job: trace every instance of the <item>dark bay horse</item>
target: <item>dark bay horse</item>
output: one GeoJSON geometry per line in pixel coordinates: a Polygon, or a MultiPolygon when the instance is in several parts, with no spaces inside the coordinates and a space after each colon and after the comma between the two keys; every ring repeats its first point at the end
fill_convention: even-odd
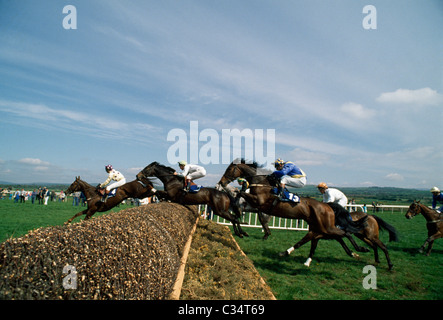
{"type": "MultiPolygon", "coordinates": [[[[305,265],[309,266],[312,260],[317,244],[320,239],[333,239],[338,241],[342,246],[347,254],[353,257],[359,256],[349,250],[342,238],[347,237],[358,251],[367,252],[368,250],[357,245],[348,232],[336,227],[335,222],[335,215],[333,210],[330,205],[323,203],[311,198],[300,198],[300,203],[282,202],[273,194],[269,191],[274,187],[274,181],[270,181],[269,171],[263,170],[255,163],[250,164],[233,162],[226,170],[224,175],[219,183],[223,186],[231,182],[234,178],[241,177],[247,179],[250,184],[250,193],[241,192],[241,196],[245,198],[251,205],[268,214],[284,218],[299,219],[305,220],[309,225],[309,231],[301,240],[292,247],[279,255],[288,255],[295,249],[297,249],[304,244],[311,241],[311,248],[310,253],[305,265]]],[[[389,231],[391,240],[397,239],[396,232],[394,228],[379,218],[356,212],[351,214],[355,223],[353,226],[356,232],[355,235],[373,248],[376,262],[379,262],[377,247],[381,248],[386,257],[389,269],[393,267],[386,247],[379,239],[379,225],[385,228],[389,231]]]]}
{"type": "Polygon", "coordinates": [[[264,231],[263,239],[266,241],[271,234],[271,231],[268,224],[272,216],[266,214],[262,212],[256,208],[252,207],[244,198],[240,197],[240,191],[233,187],[228,185],[222,185],[219,180],[216,186],[216,189],[223,191],[231,195],[235,200],[230,202],[234,212],[241,216],[243,212],[256,213],[264,231]]]}
{"type": "Polygon", "coordinates": [[[154,195],[156,191],[151,182],[147,179],[139,180],[135,180],[127,183],[118,188],[115,196],[108,198],[105,202],[101,202],[102,196],[97,188],[80,179],[79,175],[64,193],[67,195],[81,190],[86,197],[87,205],[87,209],[78,213],[68,220],[65,224],[72,222],[77,216],[86,215],[84,220],[88,220],[91,216],[97,212],[104,212],[109,210],[121,203],[124,200],[131,197],[142,199],[154,195]]]}
{"type": "Polygon", "coordinates": [[[214,214],[215,214],[229,221],[233,224],[234,233],[240,237],[249,235],[241,229],[239,216],[235,215],[230,212],[231,198],[227,193],[217,190],[214,188],[202,187],[198,193],[192,193],[184,191],[184,179],[178,175],[174,175],[175,170],[173,168],[165,166],[157,162],[152,162],[136,175],[138,179],[152,177],[156,177],[162,181],[164,185],[164,189],[169,199],[174,202],[182,204],[194,205],[199,204],[206,204],[210,206],[214,214]]]}
{"type": "Polygon", "coordinates": [[[427,244],[428,246],[426,253],[427,256],[429,256],[431,252],[434,241],[435,240],[443,237],[443,215],[435,210],[429,208],[418,201],[414,201],[410,206],[405,216],[408,220],[415,216],[421,213],[425,218],[427,223],[426,225],[428,232],[428,237],[424,243],[419,250],[420,253],[423,253],[427,244]]]}

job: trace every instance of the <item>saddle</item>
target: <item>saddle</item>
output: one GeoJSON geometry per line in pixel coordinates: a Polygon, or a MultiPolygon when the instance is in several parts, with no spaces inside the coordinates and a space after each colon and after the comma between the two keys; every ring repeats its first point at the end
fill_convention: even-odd
{"type": "MultiPolygon", "coordinates": [[[[116,188],[112,190],[111,191],[107,196],[107,198],[110,198],[115,196],[118,189],[119,188],[116,188]]],[[[103,196],[105,195],[105,188],[99,188],[98,191],[102,197],[103,196]]]]}

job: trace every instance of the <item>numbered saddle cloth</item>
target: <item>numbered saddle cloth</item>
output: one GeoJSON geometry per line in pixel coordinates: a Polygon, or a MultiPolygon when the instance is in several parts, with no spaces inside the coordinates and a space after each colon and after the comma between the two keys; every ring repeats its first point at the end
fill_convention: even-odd
{"type": "MultiPolygon", "coordinates": [[[[283,192],[283,196],[281,200],[282,201],[284,201],[298,203],[300,202],[300,197],[297,195],[290,192],[285,188],[283,192]]],[[[271,191],[275,194],[278,194],[278,188],[275,188],[271,191]]]]}

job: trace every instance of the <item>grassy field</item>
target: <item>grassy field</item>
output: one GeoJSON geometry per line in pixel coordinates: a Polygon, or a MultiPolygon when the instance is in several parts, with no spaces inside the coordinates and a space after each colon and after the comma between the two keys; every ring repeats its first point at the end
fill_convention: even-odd
{"type": "MultiPolygon", "coordinates": [[[[250,238],[236,239],[243,250],[253,262],[256,268],[271,288],[278,300],[309,299],[317,300],[322,299],[374,299],[387,300],[410,299],[443,299],[443,240],[436,240],[431,256],[427,257],[416,250],[422,245],[427,235],[425,219],[419,216],[411,220],[404,219],[404,214],[378,213],[380,217],[397,228],[400,236],[400,242],[388,243],[388,232],[381,233],[381,239],[388,247],[394,267],[393,271],[388,271],[384,254],[379,250],[381,263],[376,265],[377,277],[377,289],[364,289],[362,283],[367,274],[363,274],[363,267],[374,264],[373,252],[360,253],[360,260],[350,259],[336,241],[320,241],[310,268],[303,265],[309,253],[309,244],[304,245],[287,257],[281,258],[278,253],[290,247],[303,237],[306,232],[298,231],[272,230],[272,234],[268,240],[262,240],[263,234],[259,228],[247,228],[250,238]]],[[[0,200],[0,243],[8,238],[21,236],[36,228],[62,224],[77,212],[82,210],[82,207],[73,207],[71,198],[65,203],[49,202],[47,206],[28,203],[21,204],[8,200],[0,200]]],[[[112,211],[125,209],[131,207],[124,204],[112,211]]],[[[81,221],[82,217],[73,222],[81,221]]],[[[97,213],[95,217],[104,213],[97,213]]]]}
{"type": "MultiPolygon", "coordinates": [[[[304,236],[307,232],[297,231],[274,230],[268,240],[262,240],[263,234],[260,229],[246,228],[251,237],[237,240],[242,249],[254,263],[256,268],[272,289],[277,299],[282,300],[305,299],[380,299],[387,300],[410,299],[443,299],[443,240],[436,240],[432,252],[429,257],[419,253],[417,249],[422,245],[427,236],[426,224],[422,215],[408,221],[403,214],[380,213],[379,216],[398,230],[400,238],[400,242],[388,242],[389,235],[386,231],[381,233],[381,240],[388,245],[390,256],[394,266],[393,271],[388,271],[386,260],[383,252],[379,250],[381,264],[375,264],[372,248],[369,253],[359,253],[360,261],[347,256],[338,242],[323,240],[319,242],[314,258],[309,268],[303,265],[309,254],[310,244],[304,245],[289,256],[281,258],[277,254],[293,245],[304,236]],[[363,268],[367,265],[375,265],[376,270],[377,290],[363,288],[363,280],[369,274],[363,273],[363,268]]],[[[345,242],[352,248],[346,239],[345,242]]],[[[361,244],[360,240],[356,241],[361,244]]]]}
{"type": "MultiPolygon", "coordinates": [[[[67,202],[48,202],[47,206],[36,203],[32,204],[30,200],[25,203],[13,203],[13,201],[8,199],[0,200],[0,243],[10,237],[19,237],[25,234],[32,229],[56,225],[61,225],[78,212],[86,209],[86,207],[76,206],[72,206],[72,198],[68,198],[67,202]]],[[[113,208],[110,212],[118,211],[132,206],[123,204],[118,207],[113,208]]],[[[74,223],[84,219],[84,216],[76,218],[74,223]]],[[[93,217],[96,217],[106,213],[97,212],[93,217]]]]}

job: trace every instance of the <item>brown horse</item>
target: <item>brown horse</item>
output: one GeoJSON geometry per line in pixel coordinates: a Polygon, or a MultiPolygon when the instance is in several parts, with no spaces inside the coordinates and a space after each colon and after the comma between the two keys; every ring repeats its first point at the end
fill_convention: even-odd
{"type": "Polygon", "coordinates": [[[78,213],[68,220],[65,224],[72,222],[77,216],[86,215],[84,220],[88,220],[97,212],[102,212],[107,211],[118,205],[124,200],[130,197],[143,199],[144,198],[154,195],[156,191],[151,182],[147,179],[139,180],[135,180],[127,183],[118,188],[115,196],[108,198],[105,202],[101,202],[102,196],[97,188],[80,179],[79,175],[65,192],[66,195],[81,190],[86,197],[87,205],[87,209],[78,213]]]}
{"type": "Polygon", "coordinates": [[[184,191],[184,179],[178,175],[174,175],[175,170],[173,168],[165,166],[157,162],[152,162],[136,175],[138,179],[153,177],[157,177],[163,182],[165,191],[170,200],[177,203],[190,205],[201,204],[205,204],[209,205],[215,214],[229,221],[233,224],[234,232],[238,237],[248,236],[248,234],[241,229],[239,216],[231,214],[230,211],[231,198],[227,193],[211,188],[204,187],[196,193],[192,193],[184,191]]]}
{"type": "Polygon", "coordinates": [[[434,241],[435,240],[443,237],[443,219],[442,214],[422,204],[420,204],[420,201],[414,201],[410,206],[405,216],[408,220],[415,216],[421,213],[425,218],[427,222],[426,226],[428,230],[428,237],[424,243],[419,250],[420,253],[423,253],[427,244],[428,246],[426,253],[427,256],[429,256],[431,252],[434,241]]]}
{"type": "Polygon", "coordinates": [[[216,184],[216,189],[230,194],[235,201],[231,201],[231,205],[234,213],[235,211],[240,217],[243,212],[256,213],[264,231],[263,239],[266,241],[271,234],[271,231],[268,224],[272,216],[268,215],[253,207],[249,203],[248,204],[244,198],[240,197],[240,191],[233,187],[228,185],[222,185],[220,181],[216,184]]]}
{"type": "MultiPolygon", "coordinates": [[[[347,237],[356,249],[358,251],[367,252],[368,250],[357,245],[348,232],[339,228],[335,224],[335,214],[330,205],[323,203],[311,198],[300,198],[300,203],[296,204],[291,202],[281,202],[275,195],[270,192],[274,185],[275,181],[271,181],[272,179],[268,171],[261,169],[256,163],[248,164],[234,161],[226,170],[224,175],[220,181],[221,186],[225,186],[237,177],[242,177],[248,180],[250,184],[250,193],[240,193],[251,205],[268,214],[285,218],[298,219],[302,219],[308,222],[309,226],[309,231],[302,240],[301,240],[292,247],[280,254],[281,256],[288,255],[295,249],[310,241],[311,241],[311,248],[310,253],[305,265],[309,266],[312,260],[317,244],[320,239],[335,239],[341,244],[347,254],[353,257],[358,257],[358,255],[351,252],[344,242],[342,238],[347,237]]],[[[379,262],[377,247],[381,248],[385,254],[389,269],[393,267],[386,247],[379,239],[379,226],[381,226],[389,231],[391,241],[397,238],[395,229],[391,226],[379,218],[356,212],[351,214],[354,222],[348,229],[353,230],[355,235],[373,248],[376,262],[379,262]]]]}

